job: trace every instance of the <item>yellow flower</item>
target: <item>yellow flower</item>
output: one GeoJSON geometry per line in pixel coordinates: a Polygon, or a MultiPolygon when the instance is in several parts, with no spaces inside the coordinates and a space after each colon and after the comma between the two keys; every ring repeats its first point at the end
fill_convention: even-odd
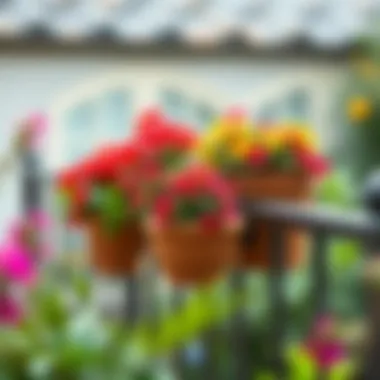
{"type": "Polygon", "coordinates": [[[316,150],[317,146],[317,139],[315,133],[308,126],[298,125],[293,126],[289,126],[284,132],[284,144],[298,149],[306,150],[311,151],[316,150]]]}
{"type": "Polygon", "coordinates": [[[284,138],[286,130],[285,126],[279,125],[278,126],[270,127],[261,131],[260,135],[260,139],[261,139],[264,146],[264,147],[270,151],[275,151],[282,147],[284,144],[284,138]]]}
{"type": "Polygon", "coordinates": [[[292,147],[298,149],[309,150],[316,150],[317,146],[317,139],[313,131],[306,125],[295,123],[290,124],[285,124],[274,126],[263,130],[260,132],[262,144],[269,152],[274,152],[284,147],[292,147]]]}
{"type": "Polygon", "coordinates": [[[252,128],[248,121],[244,119],[221,118],[215,123],[211,127],[203,136],[197,149],[199,156],[204,160],[210,163],[215,163],[220,157],[220,151],[227,157],[230,157],[234,159],[243,160],[249,152],[253,137],[253,133],[252,128]]]}
{"type": "Polygon", "coordinates": [[[236,143],[231,146],[231,154],[233,158],[243,161],[248,155],[251,149],[251,145],[252,145],[250,140],[242,139],[238,140],[240,141],[236,141],[236,143]]]}
{"type": "Polygon", "coordinates": [[[348,106],[348,115],[351,121],[356,122],[360,122],[368,120],[371,116],[373,111],[371,101],[366,98],[367,97],[361,96],[355,96],[349,101],[348,106]]]}
{"type": "Polygon", "coordinates": [[[213,162],[212,161],[212,158],[215,154],[215,145],[210,138],[205,139],[201,140],[196,148],[196,155],[203,160],[209,163],[213,162]]]}

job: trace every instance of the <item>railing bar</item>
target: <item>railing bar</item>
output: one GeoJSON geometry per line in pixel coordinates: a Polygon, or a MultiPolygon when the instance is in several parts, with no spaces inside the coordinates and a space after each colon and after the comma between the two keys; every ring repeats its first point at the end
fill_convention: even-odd
{"type": "MultiPolygon", "coordinates": [[[[187,376],[187,372],[186,357],[185,348],[180,347],[175,349],[172,356],[172,362],[174,370],[176,376],[176,380],[186,380],[187,376]]],[[[175,312],[179,311],[183,307],[186,297],[187,293],[185,289],[173,288],[173,291],[171,299],[171,309],[175,312]]]]}
{"type": "MultiPolygon", "coordinates": [[[[375,380],[379,379],[380,369],[380,362],[379,358],[380,346],[380,291],[377,285],[376,279],[367,274],[364,278],[365,282],[364,286],[365,288],[364,301],[367,317],[366,316],[367,330],[370,338],[368,341],[364,351],[362,367],[358,375],[354,380],[375,380]]],[[[366,242],[367,260],[367,269],[371,266],[375,267],[379,259],[380,245],[380,239],[378,236],[377,240],[373,240],[366,242]]],[[[380,221],[374,218],[373,222],[377,223],[380,221]]]]}
{"type": "Polygon", "coordinates": [[[138,279],[137,275],[132,275],[132,274],[127,277],[126,283],[126,293],[127,297],[126,304],[126,318],[129,325],[132,326],[136,324],[138,320],[139,314],[139,288],[138,279]]]}
{"type": "Polygon", "coordinates": [[[269,286],[270,298],[272,303],[271,308],[272,321],[271,336],[272,345],[273,349],[272,353],[273,365],[273,369],[279,378],[283,378],[285,369],[283,361],[283,349],[285,334],[285,329],[287,321],[287,315],[286,304],[283,281],[285,257],[286,251],[285,252],[284,227],[277,224],[272,226],[271,239],[270,256],[271,262],[269,274],[269,286]]]}
{"type": "Polygon", "coordinates": [[[323,315],[327,311],[328,303],[328,277],[327,245],[328,241],[326,232],[320,231],[316,231],[313,235],[312,262],[311,270],[312,270],[313,291],[312,296],[315,300],[315,315],[318,316],[323,315]]]}
{"type": "MultiPolygon", "coordinates": [[[[239,309],[233,319],[231,329],[232,337],[232,350],[234,361],[233,372],[233,379],[240,380],[250,379],[253,375],[251,366],[252,360],[249,350],[249,332],[244,307],[243,309],[239,309]]],[[[245,287],[245,277],[243,271],[237,271],[232,274],[231,284],[233,295],[233,299],[237,299],[242,297],[245,287]]]]}
{"type": "Polygon", "coordinates": [[[30,212],[32,212],[38,209],[42,206],[42,187],[43,183],[42,178],[40,174],[40,169],[38,155],[33,149],[29,149],[22,154],[21,161],[21,205],[22,211],[24,216],[28,216],[30,212]]]}
{"type": "Polygon", "coordinates": [[[324,207],[320,205],[313,206],[289,202],[284,202],[269,201],[260,203],[248,202],[244,202],[241,206],[243,213],[248,217],[284,224],[294,227],[311,230],[319,230],[328,232],[331,234],[344,236],[366,240],[371,239],[376,239],[380,234],[380,223],[374,223],[372,217],[367,213],[359,211],[352,211],[333,209],[330,207],[324,207]]]}
{"type": "Polygon", "coordinates": [[[220,374],[218,369],[218,365],[217,358],[215,354],[215,347],[218,343],[219,332],[218,329],[219,326],[212,326],[204,335],[204,344],[206,349],[205,352],[205,359],[203,363],[202,370],[202,375],[201,379],[209,380],[212,379],[219,379],[220,374]]]}

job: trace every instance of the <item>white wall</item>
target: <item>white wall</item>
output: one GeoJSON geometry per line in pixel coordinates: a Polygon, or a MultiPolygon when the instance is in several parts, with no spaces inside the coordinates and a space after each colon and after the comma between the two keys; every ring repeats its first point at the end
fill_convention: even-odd
{"type": "MultiPolygon", "coordinates": [[[[116,56],[100,57],[95,55],[81,56],[70,55],[60,56],[16,54],[14,55],[0,55],[0,113],[2,137],[0,141],[1,152],[7,147],[16,121],[29,112],[38,109],[50,109],[75,93],[75,89],[83,83],[88,83],[115,72],[124,72],[138,80],[150,76],[159,77],[173,74],[178,82],[182,78],[198,83],[198,88],[206,92],[212,88],[212,93],[223,98],[225,103],[238,104],[259,101],[260,94],[265,92],[265,88],[277,82],[304,80],[308,81],[318,94],[315,124],[325,146],[330,146],[335,139],[333,125],[330,115],[333,105],[334,96],[344,75],[344,69],[342,65],[304,63],[273,61],[263,61],[255,62],[251,59],[218,59],[214,58],[202,59],[177,59],[167,58],[141,59],[116,56]]],[[[1,182],[0,195],[0,237],[10,219],[17,214],[18,196],[15,174],[1,182]]]]}

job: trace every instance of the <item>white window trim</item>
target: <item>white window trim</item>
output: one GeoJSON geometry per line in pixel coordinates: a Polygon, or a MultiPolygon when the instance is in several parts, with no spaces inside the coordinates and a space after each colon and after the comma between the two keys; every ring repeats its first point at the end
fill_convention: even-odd
{"type": "Polygon", "coordinates": [[[305,88],[310,94],[312,103],[310,123],[318,130],[323,129],[324,117],[319,107],[325,108],[330,99],[327,86],[321,80],[320,75],[315,76],[311,73],[300,72],[296,77],[285,73],[254,88],[250,92],[246,92],[238,99],[230,99],[229,94],[220,92],[210,84],[206,85],[196,78],[190,78],[179,71],[160,67],[158,76],[154,70],[145,67],[140,69],[134,68],[132,73],[124,68],[111,74],[100,75],[97,79],[86,82],[65,93],[53,103],[50,114],[51,126],[49,133],[47,155],[49,168],[54,171],[62,167],[65,163],[64,157],[63,130],[64,113],[75,105],[88,99],[93,99],[116,87],[129,89],[133,95],[133,111],[135,115],[150,106],[158,104],[159,100],[159,90],[164,88],[188,94],[189,98],[208,104],[219,112],[236,103],[254,113],[266,104],[280,98],[293,89],[305,88]]]}

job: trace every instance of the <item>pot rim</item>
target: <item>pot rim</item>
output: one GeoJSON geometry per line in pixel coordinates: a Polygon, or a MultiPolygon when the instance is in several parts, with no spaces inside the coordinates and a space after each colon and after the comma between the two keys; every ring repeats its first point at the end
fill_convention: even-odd
{"type": "MultiPolygon", "coordinates": [[[[154,217],[151,216],[143,221],[143,226],[146,231],[152,232],[173,231],[178,231],[192,233],[198,233],[209,232],[204,228],[198,223],[192,222],[180,222],[168,224],[165,225],[161,223],[154,217]]],[[[234,232],[233,233],[242,231],[244,224],[244,220],[241,216],[228,220],[223,223],[220,228],[211,231],[221,232],[220,231],[230,232],[234,232]]]]}

